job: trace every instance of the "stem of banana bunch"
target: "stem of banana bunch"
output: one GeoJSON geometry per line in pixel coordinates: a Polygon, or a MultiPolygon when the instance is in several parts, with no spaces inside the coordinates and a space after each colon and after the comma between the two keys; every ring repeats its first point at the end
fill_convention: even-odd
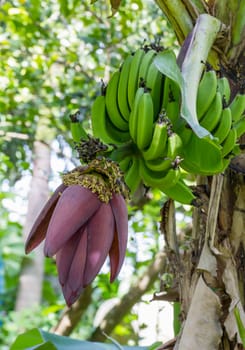
{"type": "Polygon", "coordinates": [[[181,45],[184,40],[189,33],[192,29],[197,17],[202,13],[207,12],[202,1],[203,0],[196,0],[192,1],[188,0],[155,0],[156,3],[162,11],[167,17],[176,34],[178,40],[181,45]]]}

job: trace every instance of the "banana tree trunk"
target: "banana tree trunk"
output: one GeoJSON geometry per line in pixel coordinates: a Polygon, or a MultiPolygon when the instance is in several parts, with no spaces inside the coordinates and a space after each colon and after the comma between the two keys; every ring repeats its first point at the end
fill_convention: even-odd
{"type": "MultiPolygon", "coordinates": [[[[177,238],[173,221],[167,218],[174,218],[174,206],[168,204],[163,210],[162,229],[167,243],[169,260],[179,292],[179,300],[181,304],[180,320],[182,325],[180,333],[171,346],[162,346],[161,349],[189,350],[189,349],[210,350],[218,349],[220,350],[243,349],[241,334],[235,314],[239,314],[241,322],[245,328],[245,269],[244,265],[245,257],[245,181],[244,177],[245,169],[244,152],[232,161],[230,166],[225,173],[208,178],[197,178],[197,183],[204,199],[202,207],[195,208],[193,212],[193,226],[190,243],[188,240],[188,247],[183,254],[176,244],[177,238]]],[[[231,83],[232,97],[244,86],[245,61],[244,57],[245,35],[245,2],[237,0],[230,1],[222,0],[213,1],[193,0],[156,0],[157,4],[168,19],[176,34],[178,40],[181,45],[194,26],[199,15],[207,12],[222,21],[224,30],[214,44],[209,56],[209,62],[217,69],[221,69],[223,74],[227,76],[231,83]]]]}
{"type": "MultiPolygon", "coordinates": [[[[33,152],[33,172],[28,201],[28,209],[23,234],[25,240],[35,219],[41,209],[46,202],[49,194],[48,184],[48,180],[50,173],[50,149],[49,145],[41,141],[35,141],[33,152]]],[[[35,306],[40,304],[42,292],[44,258],[43,256],[42,247],[38,247],[32,255],[25,258],[22,265],[22,269],[20,277],[15,309],[18,311],[35,306]]]]}

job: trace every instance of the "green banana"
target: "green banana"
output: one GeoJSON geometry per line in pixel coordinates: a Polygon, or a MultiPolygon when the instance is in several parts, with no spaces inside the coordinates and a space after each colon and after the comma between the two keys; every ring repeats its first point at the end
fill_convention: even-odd
{"type": "Polygon", "coordinates": [[[163,100],[162,107],[164,112],[165,110],[166,117],[170,120],[173,125],[174,130],[176,126],[179,119],[180,114],[181,96],[181,92],[177,84],[169,78],[165,77],[164,83],[163,94],[163,100]]]}
{"type": "Polygon", "coordinates": [[[204,71],[203,76],[199,84],[196,103],[198,120],[199,119],[205,114],[205,113],[209,108],[212,102],[215,97],[217,90],[217,78],[216,73],[213,69],[208,71],[204,71]]]}
{"type": "Polygon", "coordinates": [[[178,133],[182,141],[184,147],[189,142],[192,136],[193,132],[189,125],[184,121],[178,126],[179,127],[175,129],[176,133],[178,133]]]}
{"type": "Polygon", "coordinates": [[[143,159],[140,159],[139,173],[145,185],[155,188],[157,188],[163,191],[167,188],[174,186],[180,177],[181,173],[180,172],[179,167],[173,168],[171,168],[166,171],[157,172],[150,169],[149,169],[143,159]]]}
{"type": "Polygon", "coordinates": [[[107,113],[112,123],[119,129],[123,131],[127,131],[128,129],[128,124],[124,118],[122,116],[119,110],[117,99],[117,95],[120,76],[120,71],[115,71],[108,83],[106,90],[105,99],[107,113]]]}
{"type": "Polygon", "coordinates": [[[155,123],[154,128],[152,139],[150,144],[148,148],[142,152],[143,158],[146,160],[150,160],[155,159],[159,157],[163,157],[164,156],[164,152],[166,148],[166,144],[168,135],[168,123],[165,121],[160,121],[155,123]]]}
{"type": "Polygon", "coordinates": [[[146,91],[141,95],[139,102],[138,108],[137,129],[136,143],[139,149],[142,150],[148,147],[152,139],[153,129],[154,110],[152,98],[150,92],[146,91]]]}
{"type": "Polygon", "coordinates": [[[229,107],[222,109],[222,112],[219,123],[215,130],[212,133],[214,137],[218,139],[218,143],[221,144],[227,136],[231,128],[232,124],[232,119],[231,112],[229,107]]]}
{"type": "Polygon", "coordinates": [[[139,107],[139,102],[141,98],[141,97],[144,93],[144,89],[143,87],[139,87],[136,92],[135,99],[133,105],[129,118],[129,132],[134,143],[138,142],[137,141],[137,135],[138,119],[139,115],[138,111],[139,107]]]}
{"type": "Polygon", "coordinates": [[[129,188],[132,194],[136,191],[139,186],[141,182],[141,178],[139,172],[140,163],[140,159],[136,156],[133,156],[129,165],[129,168],[125,172],[124,176],[125,182],[129,188]]]}
{"type": "Polygon", "coordinates": [[[161,99],[163,86],[164,76],[160,73],[155,64],[153,60],[148,69],[147,75],[146,78],[146,85],[149,90],[152,97],[154,108],[154,119],[155,121],[158,117],[160,112],[161,106],[161,99]]]}
{"type": "Polygon", "coordinates": [[[133,57],[134,56],[131,55],[127,56],[120,70],[120,76],[118,84],[117,94],[117,98],[119,109],[124,119],[128,121],[130,113],[130,109],[128,101],[128,85],[129,73],[131,64],[133,57]]]}
{"type": "Polygon", "coordinates": [[[218,79],[217,80],[217,91],[221,93],[223,106],[226,107],[228,106],[230,99],[231,93],[229,81],[226,77],[222,77],[218,79]]]}
{"type": "Polygon", "coordinates": [[[150,170],[159,172],[160,171],[165,171],[172,167],[174,162],[172,159],[165,157],[163,158],[159,158],[151,160],[145,160],[145,163],[146,165],[150,170]]]}
{"type": "Polygon", "coordinates": [[[72,137],[75,142],[80,142],[82,138],[83,139],[88,139],[87,133],[86,132],[83,127],[81,122],[79,121],[71,121],[70,125],[70,129],[72,137]]]}
{"type": "Polygon", "coordinates": [[[244,115],[245,111],[245,94],[242,94],[238,93],[234,98],[230,104],[229,106],[231,110],[232,118],[232,119],[235,123],[237,121],[244,115]]]}
{"type": "Polygon", "coordinates": [[[129,155],[128,155],[118,162],[120,168],[123,173],[126,173],[128,170],[130,166],[132,161],[132,157],[129,155]]]}
{"type": "Polygon", "coordinates": [[[180,154],[183,144],[181,138],[177,133],[173,132],[172,132],[168,138],[167,141],[167,150],[166,157],[171,159],[173,160],[180,154]]]}
{"type": "Polygon", "coordinates": [[[233,124],[233,127],[236,129],[237,133],[237,138],[240,138],[245,132],[245,116],[243,116],[243,117],[239,119],[236,123],[233,124]]]}
{"type": "Polygon", "coordinates": [[[221,145],[222,147],[222,155],[224,158],[228,156],[233,150],[236,145],[237,139],[237,132],[236,128],[231,128],[229,133],[221,145]]]}
{"type": "Polygon", "coordinates": [[[146,82],[147,76],[148,71],[152,61],[153,61],[155,54],[156,56],[156,51],[152,49],[150,49],[150,50],[146,52],[142,59],[139,71],[138,78],[138,86],[142,86],[143,83],[143,86],[146,82]]]}
{"type": "Polygon", "coordinates": [[[186,171],[191,173],[203,175],[212,175],[223,171],[223,164],[222,159],[221,146],[218,145],[213,141],[207,138],[200,138],[193,132],[188,143],[183,147],[180,155],[183,160],[180,165],[186,171]]]}
{"type": "Polygon", "coordinates": [[[119,162],[125,158],[126,157],[135,153],[134,145],[132,141],[125,144],[121,145],[114,149],[112,151],[110,154],[110,159],[112,159],[114,161],[119,162]]]}
{"type": "Polygon", "coordinates": [[[167,188],[165,188],[163,192],[170,198],[179,202],[180,203],[184,204],[188,204],[190,205],[194,203],[196,197],[195,196],[191,190],[184,182],[181,177],[176,183],[174,186],[167,188]]]}
{"type": "Polygon", "coordinates": [[[114,126],[111,122],[107,115],[106,111],[105,96],[101,95],[96,98],[93,104],[91,112],[92,127],[93,135],[99,138],[106,143],[119,144],[123,144],[130,140],[130,136],[129,132],[125,132],[121,131],[114,126]]]}
{"type": "Polygon", "coordinates": [[[132,110],[136,92],[139,86],[139,77],[138,79],[140,67],[143,56],[144,58],[145,53],[144,49],[140,48],[134,54],[131,63],[129,72],[128,83],[128,103],[130,108],[132,110]]]}
{"type": "Polygon", "coordinates": [[[222,112],[222,96],[220,92],[217,92],[216,95],[208,109],[205,113],[200,120],[200,125],[207,129],[208,131],[212,132],[215,128],[219,122],[222,112]]]}

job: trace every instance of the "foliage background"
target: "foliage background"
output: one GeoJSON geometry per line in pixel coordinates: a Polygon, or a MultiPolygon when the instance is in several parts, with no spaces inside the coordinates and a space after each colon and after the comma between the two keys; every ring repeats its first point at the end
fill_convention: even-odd
{"type": "MultiPolygon", "coordinates": [[[[0,156],[0,183],[1,187],[0,228],[0,279],[1,306],[0,342],[5,350],[13,340],[17,333],[36,326],[48,331],[55,326],[65,305],[57,282],[54,262],[50,259],[45,259],[45,277],[43,287],[42,303],[31,310],[15,312],[15,298],[24,254],[22,232],[27,206],[27,197],[33,166],[33,144],[36,139],[42,139],[51,144],[51,158],[52,172],[49,182],[50,190],[53,190],[59,181],[59,173],[71,168],[77,163],[76,155],[72,150],[72,142],[69,130],[69,114],[80,110],[88,131],[90,130],[90,112],[92,103],[100,89],[101,80],[108,81],[111,72],[118,67],[127,54],[133,51],[144,43],[160,39],[163,46],[177,49],[176,39],[161,12],[152,1],[124,1],[119,12],[112,18],[107,18],[110,14],[109,4],[103,1],[98,1],[92,6],[89,1],[21,0],[4,1],[0,9],[0,40],[1,44],[0,77],[0,145],[2,152],[0,156]],[[38,126],[41,122],[45,124],[45,133],[41,135],[38,126]]],[[[88,338],[93,329],[93,320],[97,309],[105,300],[121,296],[130,285],[152,260],[163,243],[158,233],[159,209],[164,200],[159,193],[155,192],[153,201],[141,211],[130,208],[130,240],[126,263],[119,280],[112,285],[108,284],[107,267],[93,285],[93,298],[86,313],[72,336],[82,339],[88,338]]],[[[139,335],[133,332],[130,324],[137,321],[137,313],[132,312],[116,329],[113,336],[125,343],[139,343],[139,335]]],[[[184,219],[183,214],[180,218],[180,227],[184,219]]],[[[159,287],[157,282],[152,292],[159,287]]],[[[144,324],[139,324],[137,328],[143,328],[144,324]]]]}

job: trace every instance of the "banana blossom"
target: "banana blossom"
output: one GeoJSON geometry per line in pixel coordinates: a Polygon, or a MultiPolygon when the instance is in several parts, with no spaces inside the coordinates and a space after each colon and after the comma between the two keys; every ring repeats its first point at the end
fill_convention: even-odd
{"type": "MultiPolygon", "coordinates": [[[[128,219],[126,203],[123,195],[118,191],[112,189],[109,200],[101,200],[101,196],[92,187],[86,186],[88,177],[95,179],[95,174],[85,174],[83,178],[83,171],[78,171],[80,178],[87,180],[82,182],[85,186],[76,183],[67,185],[65,181],[58,187],[41,211],[34,224],[27,239],[25,247],[26,254],[30,252],[36,247],[45,239],[44,248],[44,254],[48,257],[56,256],[56,262],[59,280],[67,305],[70,306],[77,300],[85,287],[91,283],[99,272],[108,254],[110,261],[110,282],[113,282],[117,276],[122,266],[124,259],[126,250],[128,233],[128,219]]],[[[105,175],[103,173],[103,180],[108,188],[109,183],[104,181],[105,175]]],[[[101,174],[97,173],[97,178],[101,176],[101,174]]],[[[113,183],[116,183],[115,178],[113,183]]]]}

